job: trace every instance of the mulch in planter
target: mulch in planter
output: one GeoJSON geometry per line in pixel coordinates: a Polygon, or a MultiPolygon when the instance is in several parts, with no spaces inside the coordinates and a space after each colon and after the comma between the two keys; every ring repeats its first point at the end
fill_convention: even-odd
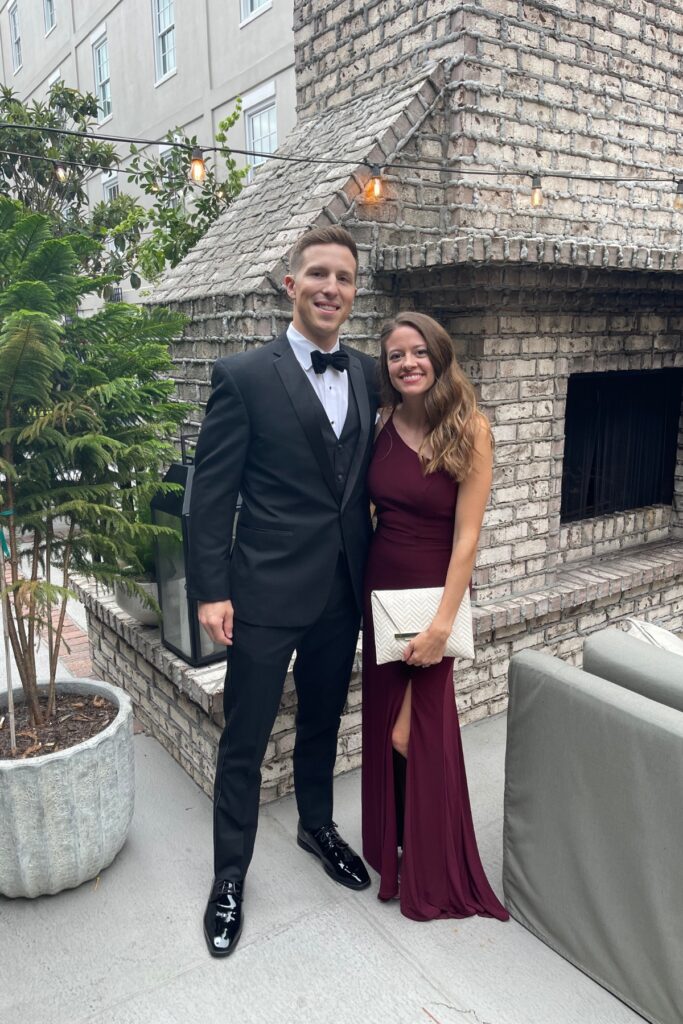
{"type": "MultiPolygon", "coordinates": [[[[118,707],[100,695],[57,694],[56,712],[49,723],[37,729],[31,723],[27,706],[23,701],[15,705],[15,721],[17,752],[14,756],[11,752],[9,720],[6,709],[0,712],[0,759],[23,759],[40,756],[72,747],[104,730],[117,716],[118,707]]],[[[41,708],[47,709],[47,697],[40,699],[41,708]]]]}

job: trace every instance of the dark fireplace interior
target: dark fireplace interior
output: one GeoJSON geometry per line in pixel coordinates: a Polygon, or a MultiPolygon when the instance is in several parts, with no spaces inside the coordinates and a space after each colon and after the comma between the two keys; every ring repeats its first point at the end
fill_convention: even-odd
{"type": "Polygon", "coordinates": [[[656,370],[573,374],[568,383],[562,487],[561,521],[565,523],[658,504],[671,505],[673,500],[678,435],[683,385],[683,369],[656,370]]]}

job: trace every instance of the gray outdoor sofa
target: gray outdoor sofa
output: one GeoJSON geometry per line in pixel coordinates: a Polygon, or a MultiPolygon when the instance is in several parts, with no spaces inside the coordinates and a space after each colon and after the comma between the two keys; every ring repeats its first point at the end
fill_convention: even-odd
{"type": "Polygon", "coordinates": [[[588,638],[584,646],[584,671],[536,651],[523,652],[512,658],[509,674],[510,695],[506,761],[503,879],[506,905],[513,917],[562,955],[649,1020],[661,1024],[680,1024],[683,1019],[683,658],[635,640],[614,628],[588,638]]]}

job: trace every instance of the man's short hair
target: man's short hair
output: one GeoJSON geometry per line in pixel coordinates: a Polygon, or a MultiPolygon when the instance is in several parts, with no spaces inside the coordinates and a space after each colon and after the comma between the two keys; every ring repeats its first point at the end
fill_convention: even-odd
{"type": "Polygon", "coordinates": [[[295,244],[289,254],[289,263],[290,273],[295,274],[300,268],[304,251],[311,246],[334,244],[343,246],[351,251],[357,266],[358,262],[358,252],[356,244],[351,234],[344,228],[338,225],[330,225],[311,229],[301,236],[295,244]]]}

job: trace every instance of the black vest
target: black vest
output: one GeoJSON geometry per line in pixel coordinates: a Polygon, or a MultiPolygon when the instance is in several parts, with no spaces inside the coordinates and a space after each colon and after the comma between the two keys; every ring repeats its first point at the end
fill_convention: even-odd
{"type": "Polygon", "coordinates": [[[341,436],[337,438],[326,416],[323,431],[323,436],[333,470],[338,493],[340,500],[343,494],[348,476],[358,444],[360,429],[360,420],[356,400],[349,380],[348,393],[348,410],[341,436]]]}

